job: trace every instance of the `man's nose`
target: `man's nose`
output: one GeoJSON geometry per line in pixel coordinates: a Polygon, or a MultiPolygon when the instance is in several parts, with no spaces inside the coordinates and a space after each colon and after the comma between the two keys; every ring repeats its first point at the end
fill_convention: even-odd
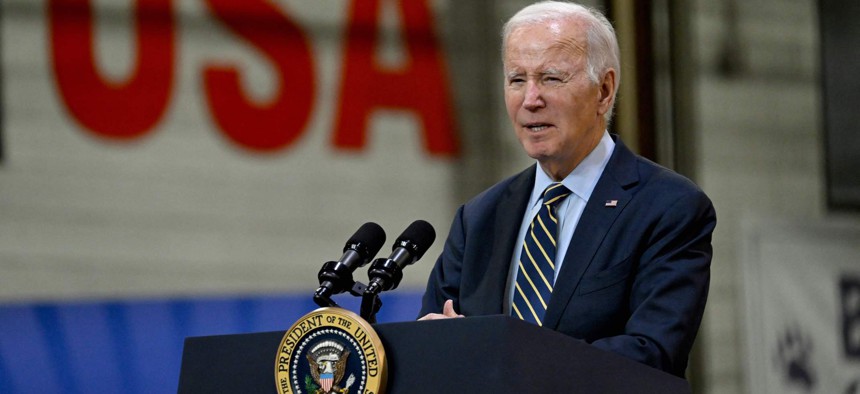
{"type": "Polygon", "coordinates": [[[544,107],[545,103],[542,96],[542,92],[540,86],[533,81],[529,81],[526,85],[525,98],[524,96],[523,107],[530,111],[534,111],[540,108],[544,107]]]}

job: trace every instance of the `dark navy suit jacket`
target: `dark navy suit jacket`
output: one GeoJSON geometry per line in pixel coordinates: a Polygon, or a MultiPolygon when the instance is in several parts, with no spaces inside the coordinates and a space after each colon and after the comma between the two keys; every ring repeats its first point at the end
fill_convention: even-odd
{"type": "MultiPolygon", "coordinates": [[[[668,372],[683,377],[691,348],[702,318],[708,291],[712,253],[711,238],[716,222],[715,212],[709,198],[689,180],[634,154],[617,139],[615,149],[588,202],[573,235],[545,315],[544,326],[668,372]]],[[[458,209],[442,252],[430,275],[420,314],[439,313],[445,300],[452,299],[458,312],[467,316],[502,314],[514,244],[534,182],[535,171],[532,167],[493,186],[458,209]]]]}

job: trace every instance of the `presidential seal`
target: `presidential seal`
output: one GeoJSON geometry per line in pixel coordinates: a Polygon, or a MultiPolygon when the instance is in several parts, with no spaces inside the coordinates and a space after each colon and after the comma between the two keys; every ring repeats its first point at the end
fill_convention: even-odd
{"type": "Polygon", "coordinates": [[[385,356],[381,341],[369,323],[354,313],[344,309],[335,307],[324,307],[316,310],[300,318],[285,334],[279,346],[275,364],[275,374],[276,386],[279,394],[382,394],[386,380],[385,356]]]}

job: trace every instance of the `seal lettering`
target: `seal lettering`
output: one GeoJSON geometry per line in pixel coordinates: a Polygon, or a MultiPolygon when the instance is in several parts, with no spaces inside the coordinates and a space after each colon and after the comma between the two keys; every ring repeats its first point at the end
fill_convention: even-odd
{"type": "Polygon", "coordinates": [[[381,341],[371,325],[354,313],[337,307],[318,309],[298,319],[284,334],[275,357],[275,384],[279,394],[305,393],[312,394],[383,394],[386,379],[385,354],[381,341]]]}

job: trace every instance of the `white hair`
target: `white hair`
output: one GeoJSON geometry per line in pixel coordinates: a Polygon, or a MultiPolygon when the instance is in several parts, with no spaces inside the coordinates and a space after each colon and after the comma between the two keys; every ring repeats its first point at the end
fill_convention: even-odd
{"type": "MultiPolygon", "coordinates": [[[[504,54],[509,35],[516,29],[524,26],[568,19],[578,19],[587,22],[587,48],[586,71],[589,78],[593,83],[598,84],[602,75],[610,68],[615,70],[615,89],[613,93],[613,106],[621,78],[620,71],[620,52],[614,28],[605,16],[598,10],[575,3],[559,1],[543,1],[529,5],[522,9],[509,19],[505,24],[502,31],[502,54],[504,54]]],[[[605,115],[607,122],[611,119],[614,109],[610,108],[605,115]]]]}

